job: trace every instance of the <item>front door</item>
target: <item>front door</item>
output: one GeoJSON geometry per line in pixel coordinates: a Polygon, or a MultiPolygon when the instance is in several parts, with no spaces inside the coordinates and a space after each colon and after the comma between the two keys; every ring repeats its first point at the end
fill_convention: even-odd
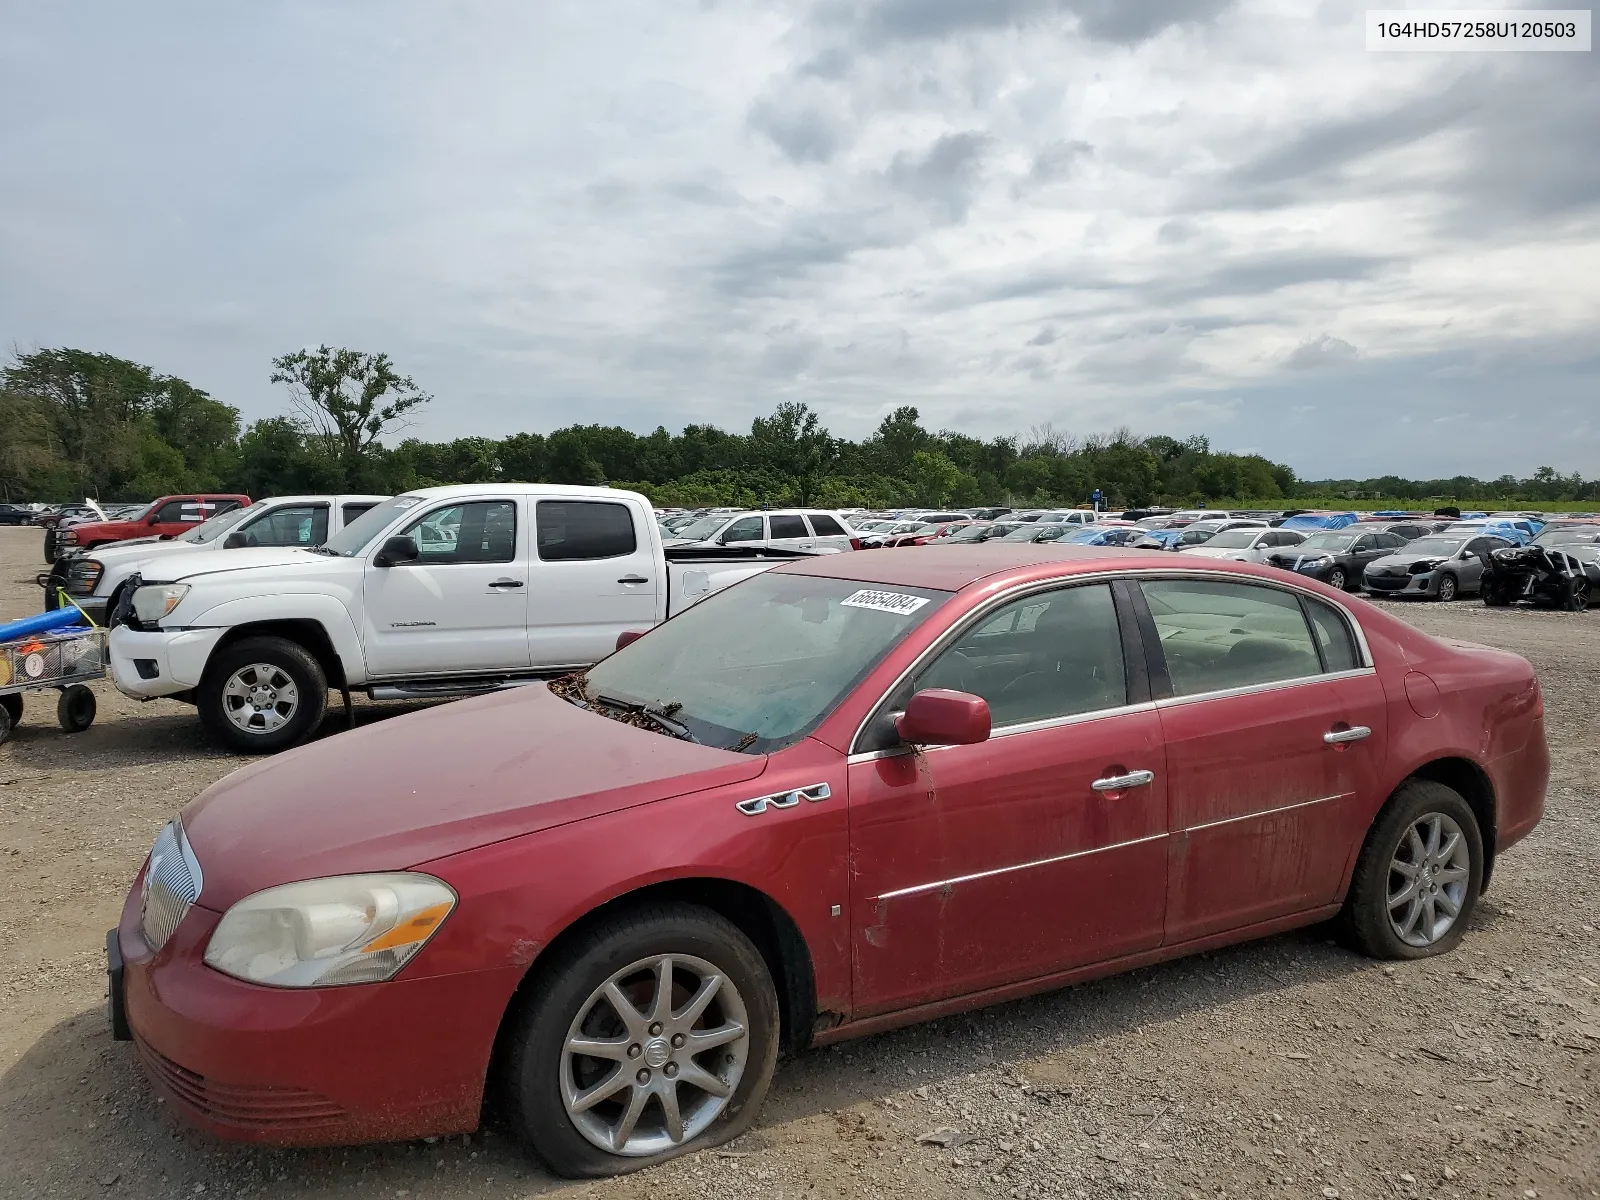
{"type": "Polygon", "coordinates": [[[1158,718],[1148,706],[1132,707],[1146,686],[1141,659],[1126,667],[1122,626],[1109,584],[1091,583],[1030,595],[983,616],[887,704],[898,709],[915,689],[951,688],[983,696],[990,703],[994,732],[988,743],[859,758],[850,766],[853,948],[858,1014],[889,1011],[1044,975],[1154,947],[1160,942],[1166,886],[1167,777],[1158,718]]]}
{"type": "Polygon", "coordinates": [[[365,626],[363,638],[369,676],[394,678],[520,670],[529,666],[526,627],[528,604],[527,538],[519,518],[520,501],[509,498],[440,504],[419,514],[397,535],[413,538],[420,553],[415,561],[377,568],[369,557],[364,573],[365,626]]]}
{"type": "Polygon", "coordinates": [[[1210,579],[1169,579],[1142,583],[1158,645],[1151,648],[1159,710],[1170,775],[1170,882],[1165,941],[1174,944],[1331,904],[1349,860],[1375,813],[1385,738],[1385,695],[1374,671],[1366,667],[1344,616],[1322,601],[1265,585],[1210,579]]]}

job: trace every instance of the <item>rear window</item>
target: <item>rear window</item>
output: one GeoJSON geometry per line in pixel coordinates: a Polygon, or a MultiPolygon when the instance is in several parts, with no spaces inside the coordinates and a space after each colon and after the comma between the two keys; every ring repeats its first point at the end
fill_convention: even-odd
{"type": "Polygon", "coordinates": [[[798,515],[771,515],[770,519],[771,539],[782,539],[805,538],[810,536],[803,518],[798,515]]]}
{"type": "Polygon", "coordinates": [[[631,511],[626,505],[602,501],[538,501],[536,520],[538,557],[544,561],[571,561],[604,559],[624,556],[635,552],[637,544],[631,511]]]}

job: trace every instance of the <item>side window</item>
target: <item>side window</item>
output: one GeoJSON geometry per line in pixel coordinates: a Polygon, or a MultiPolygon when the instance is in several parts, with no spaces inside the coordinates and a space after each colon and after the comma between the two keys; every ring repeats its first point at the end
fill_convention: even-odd
{"type": "Polygon", "coordinates": [[[1394,549],[1402,547],[1406,544],[1406,538],[1394,532],[1388,532],[1379,537],[1380,548],[1389,549],[1394,549]]]}
{"type": "Polygon", "coordinates": [[[1330,606],[1318,600],[1306,598],[1304,602],[1311,617],[1312,628],[1327,671],[1332,672],[1352,670],[1361,665],[1357,653],[1355,640],[1344,618],[1330,606]]]}
{"type": "Polygon", "coordinates": [[[1109,584],[1089,584],[1019,599],[997,611],[943,652],[914,682],[914,689],[948,688],[980,695],[989,703],[994,726],[999,727],[1120,707],[1128,701],[1119,627],[1109,584]]]}
{"type": "Polygon", "coordinates": [[[158,510],[155,518],[157,523],[166,524],[172,524],[181,523],[187,520],[192,522],[199,519],[193,498],[186,500],[181,499],[169,501],[158,510]],[[189,510],[186,517],[185,510],[186,506],[189,510]]]}
{"type": "Polygon", "coordinates": [[[1468,555],[1481,555],[1493,548],[1491,540],[1486,538],[1476,538],[1468,542],[1463,551],[1468,555]]]}
{"type": "Polygon", "coordinates": [[[811,526],[817,536],[845,536],[845,529],[831,516],[824,513],[810,513],[808,515],[811,526]]]}
{"type": "Polygon", "coordinates": [[[342,506],[342,517],[344,525],[349,525],[376,505],[372,502],[351,502],[342,506]]]}
{"type": "Polygon", "coordinates": [[[1357,539],[1352,547],[1352,553],[1357,554],[1371,552],[1377,548],[1376,538],[1372,535],[1365,535],[1357,539]]]}
{"type": "Polygon", "coordinates": [[[327,540],[328,507],[324,505],[298,505],[280,507],[252,521],[241,529],[247,546],[318,546],[327,540]]]}
{"type": "Polygon", "coordinates": [[[637,547],[632,510],[625,504],[601,501],[540,501],[537,505],[536,523],[539,558],[544,561],[585,561],[621,557],[634,553],[637,547]]]}
{"type": "Polygon", "coordinates": [[[771,538],[776,539],[803,539],[809,536],[804,519],[800,515],[785,514],[770,516],[771,538]]]}
{"type": "Polygon", "coordinates": [[[1322,667],[1306,621],[1295,595],[1268,587],[1207,580],[1146,580],[1142,585],[1158,634],[1175,695],[1186,696],[1318,675],[1322,667]]]}
{"type": "Polygon", "coordinates": [[[515,556],[516,512],[514,501],[474,501],[431,510],[400,532],[417,540],[420,562],[425,565],[460,563],[492,563],[513,561],[515,556]]]}
{"type": "Polygon", "coordinates": [[[752,516],[739,519],[729,526],[721,540],[726,543],[756,541],[763,541],[763,517],[752,516]]]}

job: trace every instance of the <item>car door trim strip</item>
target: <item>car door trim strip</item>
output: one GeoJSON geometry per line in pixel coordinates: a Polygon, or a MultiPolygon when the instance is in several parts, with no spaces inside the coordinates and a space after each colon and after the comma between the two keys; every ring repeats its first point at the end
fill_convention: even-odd
{"type": "Polygon", "coordinates": [[[1244,821],[1269,817],[1354,796],[1355,792],[1346,792],[1320,798],[1216,820],[1186,827],[1185,833],[1197,832],[1244,821]]]}
{"type": "Polygon", "coordinates": [[[884,893],[872,899],[872,903],[900,898],[1021,871],[1055,864],[1164,839],[1170,836],[1165,832],[1144,837],[1022,863],[1005,866],[957,877],[921,884],[884,893]]]}

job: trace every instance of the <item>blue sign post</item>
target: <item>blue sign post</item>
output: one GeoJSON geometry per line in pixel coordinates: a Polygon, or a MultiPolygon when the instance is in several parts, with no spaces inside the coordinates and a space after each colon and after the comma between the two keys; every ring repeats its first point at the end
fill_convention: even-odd
{"type": "Polygon", "coordinates": [[[1102,491],[1097,488],[1092,493],[1092,499],[1093,507],[1096,512],[1100,511],[1104,497],[1102,491]]]}

